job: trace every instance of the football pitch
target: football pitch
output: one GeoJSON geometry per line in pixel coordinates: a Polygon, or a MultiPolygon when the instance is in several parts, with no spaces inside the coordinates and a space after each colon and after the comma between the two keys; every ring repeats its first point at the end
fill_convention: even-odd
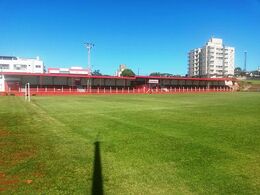
{"type": "Polygon", "coordinates": [[[33,97],[31,102],[25,102],[23,97],[0,97],[0,193],[7,194],[93,194],[97,193],[112,194],[245,194],[256,194],[260,192],[260,93],[210,93],[206,94],[146,95],[107,95],[40,97],[33,97]]]}

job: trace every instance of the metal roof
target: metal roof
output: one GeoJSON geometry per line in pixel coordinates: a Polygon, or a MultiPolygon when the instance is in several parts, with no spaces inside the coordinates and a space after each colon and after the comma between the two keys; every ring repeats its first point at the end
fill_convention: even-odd
{"type": "Polygon", "coordinates": [[[176,77],[172,76],[168,77],[164,76],[138,76],[128,77],[108,76],[97,76],[89,75],[75,74],[49,73],[26,73],[8,72],[1,72],[0,74],[4,75],[21,76],[33,76],[52,77],[60,77],[79,78],[85,78],[104,79],[124,79],[128,80],[145,79],[153,79],[172,80],[181,80],[200,81],[235,81],[238,79],[232,78],[202,78],[182,77],[176,77]]]}

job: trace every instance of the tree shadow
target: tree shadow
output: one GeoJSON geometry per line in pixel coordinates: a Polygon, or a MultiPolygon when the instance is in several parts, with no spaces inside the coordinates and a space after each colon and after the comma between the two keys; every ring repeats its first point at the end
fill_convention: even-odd
{"type": "Polygon", "coordinates": [[[92,182],[92,195],[102,195],[104,194],[103,189],[103,184],[102,171],[102,167],[100,151],[100,141],[99,143],[98,141],[94,143],[95,148],[94,157],[94,163],[93,161],[94,168],[92,182]]]}

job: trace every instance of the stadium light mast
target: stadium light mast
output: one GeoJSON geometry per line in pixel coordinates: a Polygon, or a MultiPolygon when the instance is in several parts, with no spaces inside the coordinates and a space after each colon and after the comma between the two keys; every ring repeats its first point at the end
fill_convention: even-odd
{"type": "Polygon", "coordinates": [[[88,68],[90,71],[91,67],[91,50],[94,46],[94,44],[92,43],[84,43],[85,46],[88,50],[88,68]]]}

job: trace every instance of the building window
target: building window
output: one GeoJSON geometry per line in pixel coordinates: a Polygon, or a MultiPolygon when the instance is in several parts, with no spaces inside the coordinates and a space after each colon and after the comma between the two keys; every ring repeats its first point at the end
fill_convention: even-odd
{"type": "Polygon", "coordinates": [[[26,70],[27,69],[27,65],[15,64],[14,67],[15,70],[26,70]]]}
{"type": "Polygon", "coordinates": [[[0,64],[0,69],[9,69],[9,64],[0,64]]]}
{"type": "Polygon", "coordinates": [[[17,60],[17,58],[16,57],[8,56],[0,56],[0,60],[17,60]]]}
{"type": "Polygon", "coordinates": [[[41,65],[37,65],[34,67],[38,68],[41,68],[41,65]]]}

